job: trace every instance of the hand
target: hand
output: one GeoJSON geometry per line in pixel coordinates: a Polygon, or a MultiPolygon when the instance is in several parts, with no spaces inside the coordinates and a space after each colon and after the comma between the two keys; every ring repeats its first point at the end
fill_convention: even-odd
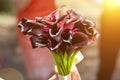
{"type": "MultiPolygon", "coordinates": [[[[81,78],[77,69],[76,66],[74,66],[71,73],[71,80],[81,80],[81,78]]],[[[57,73],[53,75],[49,80],[58,80],[58,73],[57,73]]]]}
{"type": "MultiPolygon", "coordinates": [[[[71,80],[81,80],[80,76],[79,75],[77,72],[71,72],[71,80]]],[[[58,74],[56,72],[56,74],[52,76],[49,80],[58,80],[58,74]]]]}

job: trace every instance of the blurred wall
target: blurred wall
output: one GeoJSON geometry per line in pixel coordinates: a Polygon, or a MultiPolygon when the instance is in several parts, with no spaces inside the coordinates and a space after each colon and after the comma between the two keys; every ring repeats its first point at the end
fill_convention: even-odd
{"type": "Polygon", "coordinates": [[[15,8],[12,2],[10,1],[12,0],[0,0],[0,12],[8,12],[6,13],[10,12],[8,13],[13,13],[15,9],[15,8]]]}

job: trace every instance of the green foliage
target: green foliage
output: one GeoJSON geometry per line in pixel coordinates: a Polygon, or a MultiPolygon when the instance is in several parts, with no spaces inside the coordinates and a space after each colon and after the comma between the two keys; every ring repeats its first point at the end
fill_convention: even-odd
{"type": "Polygon", "coordinates": [[[76,50],[70,55],[69,56],[66,52],[63,54],[57,53],[53,51],[51,52],[55,61],[58,71],[59,74],[64,76],[69,74],[71,70],[72,65],[74,60],[75,55],[78,53],[78,50],[76,50]]]}

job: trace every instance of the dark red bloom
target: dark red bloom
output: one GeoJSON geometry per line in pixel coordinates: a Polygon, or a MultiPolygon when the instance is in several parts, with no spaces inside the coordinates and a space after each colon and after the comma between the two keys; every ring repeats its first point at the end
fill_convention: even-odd
{"type": "Polygon", "coordinates": [[[31,20],[24,18],[20,21],[19,26],[19,27],[24,34],[31,35],[31,38],[30,38],[33,48],[38,47],[47,47],[52,51],[54,51],[58,53],[63,53],[68,52],[66,53],[71,54],[74,49],[81,49],[82,47],[87,45],[94,41],[97,37],[98,36],[98,32],[95,27],[95,24],[91,21],[87,19],[85,19],[81,16],[73,9],[68,9],[64,15],[61,15],[61,10],[62,10],[61,8],[54,11],[50,14],[48,16],[40,17],[36,17],[36,19],[35,20],[31,20]]]}

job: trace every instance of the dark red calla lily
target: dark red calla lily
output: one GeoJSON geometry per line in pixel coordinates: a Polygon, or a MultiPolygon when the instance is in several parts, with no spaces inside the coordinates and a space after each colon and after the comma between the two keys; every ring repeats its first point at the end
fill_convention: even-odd
{"type": "Polygon", "coordinates": [[[30,38],[33,48],[40,47],[48,47],[51,51],[55,51],[59,53],[63,53],[68,52],[66,53],[71,54],[74,49],[80,49],[85,46],[92,42],[97,38],[98,34],[98,32],[95,27],[95,24],[91,21],[87,19],[85,19],[81,16],[73,9],[69,9],[67,10],[65,15],[62,15],[60,14],[62,9],[61,8],[54,11],[47,16],[41,17],[36,17],[36,19],[35,20],[31,20],[24,18],[20,21],[19,26],[19,27],[24,34],[27,35],[25,34],[31,35],[31,38],[30,38]]]}

